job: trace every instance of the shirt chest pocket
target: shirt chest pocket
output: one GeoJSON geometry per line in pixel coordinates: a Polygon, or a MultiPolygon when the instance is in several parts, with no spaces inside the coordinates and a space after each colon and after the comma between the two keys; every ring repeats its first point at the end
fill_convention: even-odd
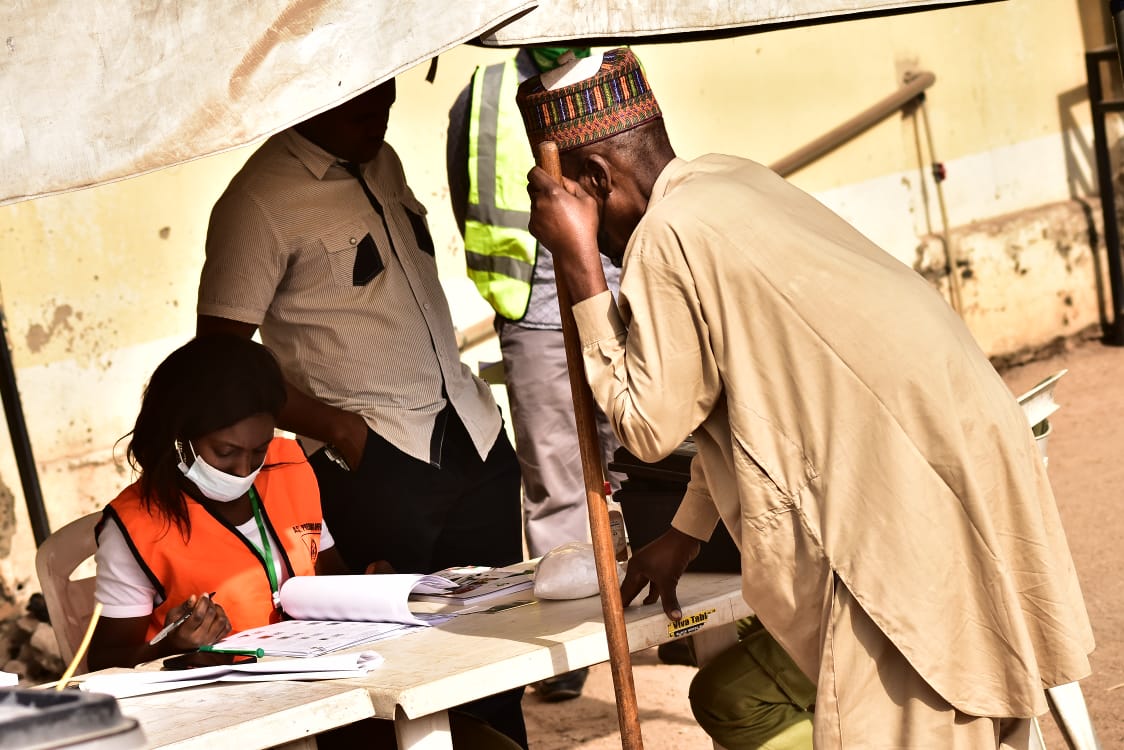
{"type": "Polygon", "coordinates": [[[435,247],[427,224],[425,207],[411,196],[402,196],[401,204],[410,223],[418,248],[431,257],[435,256],[435,247]]]}
{"type": "Polygon", "coordinates": [[[323,233],[321,237],[321,243],[326,255],[334,285],[348,287],[365,286],[386,268],[381,253],[372,236],[363,224],[358,222],[348,222],[323,233]]]}

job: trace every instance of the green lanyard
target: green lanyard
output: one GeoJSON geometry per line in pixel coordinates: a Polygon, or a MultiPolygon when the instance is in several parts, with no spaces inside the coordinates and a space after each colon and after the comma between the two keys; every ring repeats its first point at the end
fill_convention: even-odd
{"type": "Polygon", "coordinates": [[[251,504],[262,545],[261,553],[264,557],[268,579],[271,590],[273,604],[276,609],[280,609],[280,602],[279,587],[271,549],[272,545],[263,520],[259,499],[255,489],[251,486],[249,493],[251,504]]]}

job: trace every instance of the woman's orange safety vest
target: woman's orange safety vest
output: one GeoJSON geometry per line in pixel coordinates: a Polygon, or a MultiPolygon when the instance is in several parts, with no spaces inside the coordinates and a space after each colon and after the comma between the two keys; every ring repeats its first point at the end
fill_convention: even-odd
{"type": "MultiPolygon", "coordinates": [[[[176,526],[146,510],[139,493],[137,482],[125,489],[104,511],[107,518],[115,516],[136,559],[157,590],[157,601],[148,626],[148,639],[163,627],[167,613],[193,595],[215,592],[214,600],[224,608],[234,632],[278,621],[281,614],[275,609],[263,557],[231,524],[217,517],[192,498],[184,494],[190,522],[190,536],[186,541],[176,526]]],[[[314,575],[322,522],[319,492],[315,477],[300,446],[293,440],[274,438],[268,450],[263,468],[254,484],[262,503],[263,522],[282,546],[281,561],[291,575],[314,575]]]]}

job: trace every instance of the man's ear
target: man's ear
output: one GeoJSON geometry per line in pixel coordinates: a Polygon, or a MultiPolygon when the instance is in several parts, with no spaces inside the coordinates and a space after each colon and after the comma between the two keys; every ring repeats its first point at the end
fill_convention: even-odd
{"type": "Polygon", "coordinates": [[[612,170],[610,163],[600,154],[594,153],[586,157],[582,166],[582,177],[586,184],[585,189],[599,199],[605,200],[612,191],[613,187],[612,170]]]}

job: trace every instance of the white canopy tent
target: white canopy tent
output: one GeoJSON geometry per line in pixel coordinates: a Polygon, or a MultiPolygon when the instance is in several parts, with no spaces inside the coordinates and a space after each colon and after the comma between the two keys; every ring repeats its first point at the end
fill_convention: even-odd
{"type": "Polygon", "coordinates": [[[481,38],[482,44],[499,46],[518,46],[562,40],[648,37],[693,38],[749,33],[783,25],[809,24],[848,19],[856,16],[924,10],[932,7],[964,4],[989,0],[839,0],[540,0],[535,11],[510,21],[481,38]]]}
{"type": "Polygon", "coordinates": [[[478,0],[450,4],[444,0],[262,0],[250,3],[119,0],[9,2],[0,7],[0,24],[5,36],[0,94],[0,167],[4,176],[0,205],[123,179],[242,146],[331,107],[454,46],[470,41],[499,46],[572,39],[660,40],[740,33],[796,23],[816,23],[874,13],[898,12],[961,4],[966,0],[478,0]]]}
{"type": "Polygon", "coordinates": [[[478,0],[450,5],[439,0],[308,0],[260,0],[250,3],[120,0],[5,2],[0,13],[5,42],[0,109],[0,151],[4,176],[0,204],[86,187],[138,175],[247,144],[333,106],[452,47],[475,38],[514,15],[535,7],[535,0],[478,0]]]}

